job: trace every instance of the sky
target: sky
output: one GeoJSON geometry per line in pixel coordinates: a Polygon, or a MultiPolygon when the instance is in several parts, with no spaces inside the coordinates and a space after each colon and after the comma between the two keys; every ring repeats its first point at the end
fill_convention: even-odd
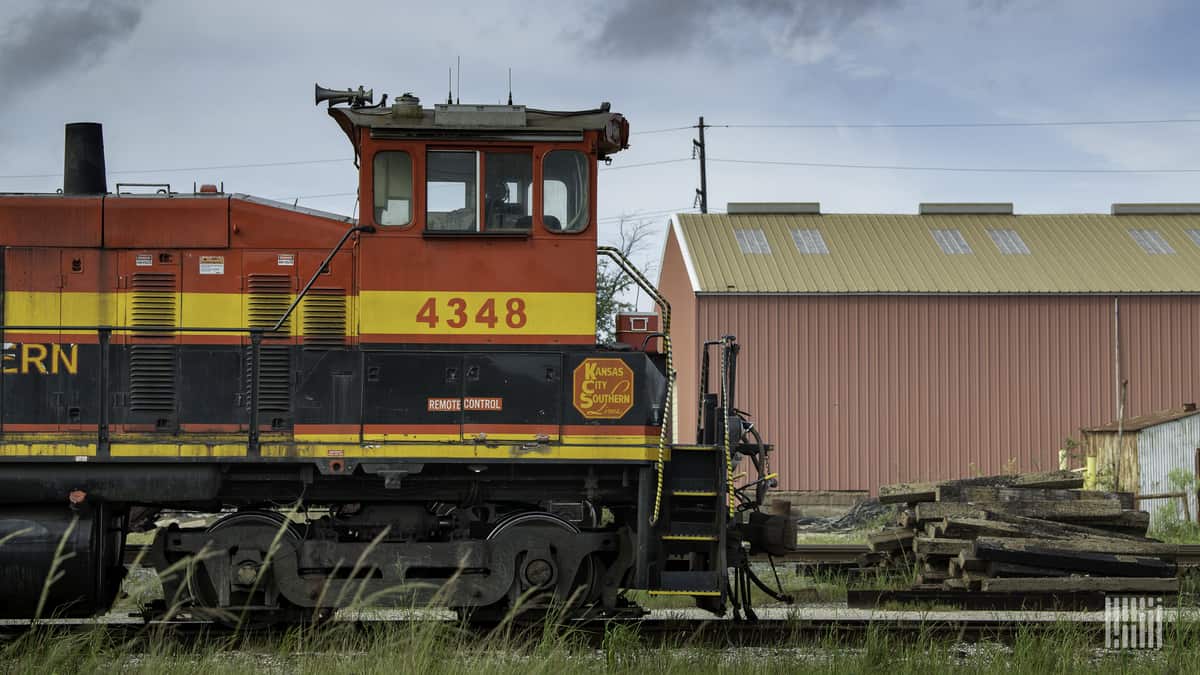
{"type": "MultiPolygon", "coordinates": [[[[103,122],[110,181],[163,183],[190,191],[193,181],[339,213],[352,214],[356,181],[349,142],[312,98],[314,81],[331,88],[364,86],[393,96],[412,91],[428,107],[448,96],[448,69],[461,59],[459,95],[464,103],[502,103],[511,67],[514,102],[538,108],[581,109],[607,101],[632,124],[631,146],[598,174],[601,239],[611,240],[622,217],[648,220],[661,235],[669,212],[692,209],[699,177],[691,146],[699,116],[707,122],[709,209],[720,212],[729,201],[818,201],[825,212],[915,213],[918,203],[932,201],[1012,201],[1018,213],[1107,212],[1112,202],[1200,201],[1200,88],[1196,88],[1200,4],[1183,0],[658,0],[494,0],[487,2],[316,1],[6,0],[0,4],[0,192],[51,192],[61,186],[64,122],[103,122]],[[1197,119],[1156,124],[1046,125],[1041,123],[1197,119]]],[[[657,244],[649,245],[646,264],[657,258],[657,244]]]]}

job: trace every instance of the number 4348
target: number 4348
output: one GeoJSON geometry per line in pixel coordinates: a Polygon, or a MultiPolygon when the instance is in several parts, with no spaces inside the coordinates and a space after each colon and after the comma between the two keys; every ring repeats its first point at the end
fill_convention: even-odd
{"type": "MultiPolygon", "coordinates": [[[[470,307],[466,299],[458,297],[447,298],[441,308],[445,315],[439,315],[439,298],[429,297],[421,306],[416,315],[416,321],[427,325],[431,328],[436,328],[440,321],[444,321],[446,326],[456,329],[465,328],[469,322],[494,328],[502,321],[497,311],[497,299],[488,297],[477,307],[470,307]]],[[[523,328],[527,324],[526,305],[524,298],[514,297],[503,301],[503,321],[506,326],[513,329],[523,328]]]]}

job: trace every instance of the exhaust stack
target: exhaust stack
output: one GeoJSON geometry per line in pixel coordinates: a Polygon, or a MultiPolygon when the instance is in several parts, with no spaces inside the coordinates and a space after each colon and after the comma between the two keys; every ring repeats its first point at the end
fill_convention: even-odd
{"type": "Polygon", "coordinates": [[[65,130],[65,150],[63,184],[63,193],[69,195],[82,195],[103,194],[107,192],[106,173],[102,125],[95,122],[66,123],[65,130]]]}

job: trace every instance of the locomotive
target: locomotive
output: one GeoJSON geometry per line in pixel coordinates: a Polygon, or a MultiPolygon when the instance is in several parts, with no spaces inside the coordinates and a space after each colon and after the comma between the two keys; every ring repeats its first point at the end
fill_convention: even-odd
{"type": "Polygon", "coordinates": [[[626,591],[690,596],[713,612],[749,610],[750,583],[766,588],[747,564],[750,551],[778,553],[796,540],[787,519],[762,513],[771,451],[734,399],[738,345],[731,335],[705,342],[698,430],[687,444],[674,441],[670,307],[633,265],[613,249],[597,246],[597,164],[628,147],[629,123],[606,104],[591,110],[553,111],[510,105],[423,105],[411,94],[375,104],[372,91],[316,87],[316,96],[350,141],[359,175],[357,219],[203,186],[190,192],[107,190],[101,127],[94,123],[67,124],[63,190],[57,194],[0,194],[0,279],[4,338],[0,386],[0,610],[3,617],[90,616],[110,609],[124,576],[125,540],[129,532],[154,531],[140,563],[158,569],[169,611],[272,622],[305,620],[342,607],[436,602],[476,616],[565,602],[578,615],[613,615],[636,610],[626,591]],[[597,254],[609,256],[659,303],[654,315],[624,317],[617,344],[595,343],[597,254]],[[154,525],[172,510],[219,514],[208,526],[154,525]]]}

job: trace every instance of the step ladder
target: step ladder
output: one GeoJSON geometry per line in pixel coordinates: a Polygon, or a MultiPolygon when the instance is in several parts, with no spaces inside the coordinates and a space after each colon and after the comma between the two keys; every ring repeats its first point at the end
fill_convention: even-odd
{"type": "Polygon", "coordinates": [[[653,596],[692,596],[702,608],[723,614],[728,584],[726,556],[726,530],[728,515],[725,452],[723,447],[716,445],[671,445],[670,461],[665,465],[662,512],[656,532],[658,551],[656,573],[652,574],[649,594],[653,596]]]}

